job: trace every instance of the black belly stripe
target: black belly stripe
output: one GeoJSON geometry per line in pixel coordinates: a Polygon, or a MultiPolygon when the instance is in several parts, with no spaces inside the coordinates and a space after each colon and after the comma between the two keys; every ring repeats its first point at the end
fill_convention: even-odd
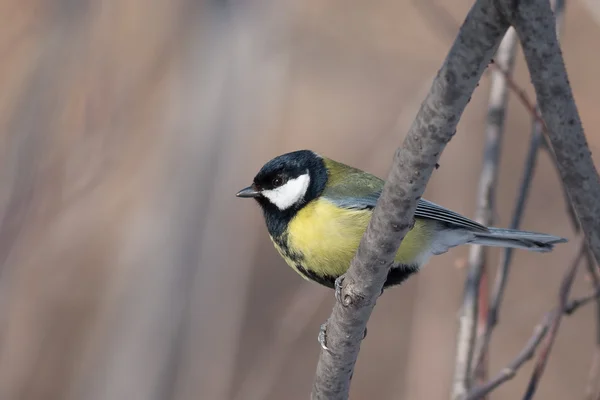
{"type": "Polygon", "coordinates": [[[391,268],[389,272],[385,283],[383,288],[399,285],[405,281],[414,274],[418,271],[418,265],[398,265],[391,268]]]}
{"type": "MultiPolygon", "coordinates": [[[[399,265],[390,269],[384,287],[387,288],[401,284],[418,271],[418,265],[399,265]]],[[[297,262],[295,265],[297,270],[305,277],[311,280],[329,288],[335,288],[335,281],[338,276],[326,275],[320,275],[303,267],[301,263],[297,262]]]]}
{"type": "Polygon", "coordinates": [[[337,277],[329,275],[320,275],[312,271],[306,269],[299,263],[295,264],[297,270],[305,277],[324,286],[331,288],[335,288],[335,281],[337,277]]]}

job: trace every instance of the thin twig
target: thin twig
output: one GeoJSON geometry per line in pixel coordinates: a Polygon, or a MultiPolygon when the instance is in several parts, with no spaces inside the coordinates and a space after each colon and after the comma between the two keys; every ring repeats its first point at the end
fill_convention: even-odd
{"type": "MultiPolygon", "coordinates": [[[[556,157],[551,147],[548,143],[549,130],[544,121],[538,108],[528,97],[524,89],[523,89],[517,85],[507,71],[496,64],[492,64],[492,68],[496,69],[506,76],[508,86],[517,96],[521,103],[535,121],[539,126],[544,135],[542,138],[542,147],[547,150],[553,161],[553,165],[560,176],[560,173],[556,157]]],[[[569,198],[565,185],[561,180],[561,185],[563,189],[563,194],[569,218],[576,233],[579,233],[580,226],[569,198]]],[[[563,20],[561,17],[557,22],[563,20]]],[[[560,0],[558,0],[557,5],[560,0]]]]}
{"type": "MultiPolygon", "coordinates": [[[[485,370],[481,362],[480,368],[474,370],[475,377],[471,376],[472,358],[476,335],[482,334],[485,329],[485,316],[487,312],[488,291],[485,246],[475,245],[470,247],[469,258],[469,269],[467,283],[471,287],[465,287],[465,294],[462,305],[457,347],[461,350],[456,354],[455,375],[455,381],[464,380],[467,390],[471,385],[471,381],[475,378],[481,381],[485,381],[485,370]],[[482,313],[484,318],[477,317],[482,313]]],[[[483,164],[480,176],[477,200],[476,221],[486,226],[493,225],[495,193],[498,181],[498,173],[501,150],[501,144],[504,128],[508,99],[507,81],[506,76],[502,73],[496,71],[492,74],[485,133],[485,142],[483,156],[483,164]]],[[[513,71],[515,58],[517,38],[515,30],[511,28],[507,32],[502,41],[495,56],[496,62],[504,66],[509,71],[513,71]]]]}
{"type": "Polygon", "coordinates": [[[564,314],[571,315],[582,306],[586,305],[593,300],[596,300],[600,298],[600,287],[593,292],[587,295],[574,299],[570,300],[567,304],[564,310],[564,314]]]}
{"type": "Polygon", "coordinates": [[[540,324],[536,326],[533,334],[527,343],[515,359],[496,376],[485,384],[474,388],[465,399],[470,400],[474,400],[482,398],[507,381],[513,378],[521,367],[524,364],[533,357],[537,348],[547,333],[550,323],[553,318],[553,312],[549,312],[540,324]]]}
{"type": "Polygon", "coordinates": [[[548,3],[544,1],[528,2],[515,2],[511,0],[501,0],[495,4],[504,9],[503,13],[515,28],[520,39],[540,109],[547,126],[549,138],[556,157],[562,180],[566,187],[571,201],[589,245],[597,261],[600,260],[600,205],[597,200],[600,196],[600,177],[594,165],[569,82],[560,47],[554,26],[555,22],[554,15],[548,3]]]}
{"type": "MultiPolygon", "coordinates": [[[[585,251],[585,241],[583,241],[580,249],[577,255],[565,274],[562,281],[559,294],[559,305],[553,310],[546,314],[542,321],[535,329],[533,334],[524,347],[514,360],[497,375],[486,383],[476,387],[466,396],[466,400],[474,400],[482,398],[515,376],[519,368],[534,356],[537,348],[542,342],[550,331],[550,335],[546,340],[540,359],[545,363],[547,359],[559,325],[562,314],[567,313],[567,309],[571,303],[568,302],[568,297],[576,270],[581,261],[585,251]]],[[[576,308],[586,303],[580,303],[576,308]]],[[[543,372],[543,365],[539,373],[543,372]]],[[[536,366],[536,369],[541,368],[536,366]]]]}
{"type": "MultiPolygon", "coordinates": [[[[494,283],[487,320],[486,329],[479,341],[479,348],[475,360],[475,365],[480,365],[488,352],[492,334],[498,322],[498,316],[510,270],[510,264],[512,259],[513,249],[509,248],[504,248],[503,255],[496,276],[494,283]]],[[[535,169],[537,157],[542,135],[539,123],[534,119],[529,147],[525,163],[524,170],[512,220],[509,227],[511,229],[518,229],[523,215],[535,169]]]]}
{"type": "MultiPolygon", "coordinates": [[[[600,400],[600,296],[596,298],[596,328],[595,347],[592,358],[588,381],[585,391],[585,396],[586,400],[600,400]]],[[[587,260],[586,264],[592,285],[596,292],[596,293],[600,293],[600,272],[598,269],[589,248],[586,254],[587,260]]]]}
{"type": "MultiPolygon", "coordinates": [[[[519,229],[524,212],[526,201],[529,194],[537,160],[538,151],[543,140],[542,130],[547,129],[536,106],[531,105],[525,93],[522,89],[513,86],[513,91],[517,93],[532,117],[532,128],[529,147],[525,162],[523,174],[510,227],[512,229],[519,229]]],[[[499,313],[510,270],[513,252],[513,248],[504,248],[500,266],[497,271],[484,333],[478,339],[474,363],[476,369],[481,368],[488,353],[493,331],[498,322],[499,313]]],[[[556,20],[556,32],[560,33],[564,19],[564,0],[554,0],[556,20]]],[[[497,71],[505,76],[508,82],[511,77],[511,71],[500,62],[495,64],[497,71]]],[[[510,79],[509,85],[514,84],[510,79]]]]}
{"type": "Polygon", "coordinates": [[[569,295],[578,267],[586,252],[586,244],[584,238],[577,256],[572,264],[566,273],[560,288],[559,297],[559,304],[550,327],[549,335],[545,340],[544,345],[535,363],[534,370],[525,393],[523,400],[531,400],[534,395],[544,371],[558,331],[564,313],[568,305],[569,299],[569,295]]]}
{"type": "Polygon", "coordinates": [[[470,371],[472,375],[469,382],[469,387],[485,382],[487,380],[488,372],[487,364],[488,360],[487,354],[482,354],[482,356],[476,358],[477,354],[477,344],[480,338],[485,333],[487,322],[487,316],[489,309],[489,300],[490,296],[489,289],[489,270],[485,258],[486,255],[484,253],[484,259],[478,291],[477,306],[477,326],[475,334],[475,339],[472,346],[473,347],[471,361],[470,371]],[[472,362],[479,359],[481,361],[476,365],[472,362]]]}
{"type": "Polygon", "coordinates": [[[506,19],[501,17],[494,0],[478,0],[471,9],[457,37],[400,149],[396,152],[393,164],[366,231],[348,270],[339,281],[340,289],[331,315],[326,324],[326,342],[328,348],[321,351],[312,393],[312,399],[348,399],[350,381],[368,320],[385,281],[391,264],[403,237],[414,224],[414,213],[417,201],[421,196],[443,150],[455,133],[460,118],[485,69],[489,63],[508,27],[506,19]]]}
{"type": "Polygon", "coordinates": [[[539,111],[536,107],[535,102],[529,99],[529,97],[524,89],[517,84],[513,79],[510,79],[511,75],[507,69],[496,63],[493,63],[491,68],[498,71],[507,77],[507,84],[511,90],[517,97],[521,103],[531,116],[537,120],[541,127],[544,132],[549,131],[539,111]]]}

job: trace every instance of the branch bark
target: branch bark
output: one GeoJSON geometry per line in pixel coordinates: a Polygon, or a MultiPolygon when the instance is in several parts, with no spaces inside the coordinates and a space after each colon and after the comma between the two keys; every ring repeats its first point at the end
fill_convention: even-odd
{"type": "Polygon", "coordinates": [[[541,113],[548,129],[548,135],[557,160],[561,177],[567,189],[571,201],[591,250],[597,261],[600,260],[600,204],[597,200],[600,196],[600,179],[593,162],[570,86],[555,28],[555,18],[547,0],[526,1],[498,0],[498,4],[508,20],[515,28],[521,42],[541,113]]]}
{"type": "Polygon", "coordinates": [[[379,296],[395,254],[404,236],[413,225],[416,202],[421,196],[443,149],[455,133],[457,124],[483,72],[489,63],[508,27],[508,23],[500,15],[492,0],[480,0],[471,9],[415,120],[408,133],[401,148],[396,151],[394,162],[372,218],[349,269],[342,279],[340,301],[336,302],[326,326],[328,350],[322,350],[318,364],[312,395],[312,399],[347,399],[349,392],[350,381],[368,319],[379,296]]]}
{"type": "MultiPolygon", "coordinates": [[[[473,365],[476,371],[484,365],[489,349],[492,333],[498,322],[499,313],[507,283],[514,249],[505,247],[496,276],[484,329],[482,334],[478,336],[473,365]]],[[[525,162],[523,174],[511,223],[509,229],[519,229],[532,181],[537,159],[538,152],[543,142],[543,131],[547,131],[536,104],[530,107],[526,105],[532,116],[532,128],[529,147],[525,162]]],[[[564,0],[554,0],[554,11],[556,18],[556,32],[559,37],[563,27],[565,6],[564,0]]],[[[504,65],[499,54],[494,72],[503,75],[505,84],[510,86],[513,65],[504,65]]],[[[515,30],[511,28],[505,38],[513,34],[513,45],[516,45],[517,36],[515,30]]],[[[569,200],[563,185],[568,211],[572,210],[569,200]]],[[[523,102],[524,93],[520,88],[517,92],[523,102]]],[[[575,221],[574,227],[578,232],[578,223],[575,221]]]]}

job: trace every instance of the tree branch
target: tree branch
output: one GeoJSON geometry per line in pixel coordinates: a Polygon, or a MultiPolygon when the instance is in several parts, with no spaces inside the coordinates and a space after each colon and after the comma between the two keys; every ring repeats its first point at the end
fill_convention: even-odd
{"type": "Polygon", "coordinates": [[[549,335],[546,339],[545,343],[534,367],[534,371],[531,377],[525,394],[522,400],[531,400],[537,389],[539,382],[544,371],[558,331],[562,317],[568,306],[568,301],[569,295],[578,267],[586,252],[585,237],[580,247],[578,254],[570,267],[567,271],[561,285],[559,293],[559,303],[554,314],[549,331],[549,335]]]}
{"type": "Polygon", "coordinates": [[[548,130],[548,135],[557,160],[562,180],[566,187],[571,201],[589,245],[597,261],[600,260],[600,204],[597,200],[600,196],[600,178],[595,168],[572,93],[555,29],[555,19],[547,0],[527,1],[498,0],[499,5],[509,21],[515,28],[520,39],[540,109],[548,130]]]}
{"type": "MultiPolygon", "coordinates": [[[[509,229],[519,229],[537,161],[538,150],[543,142],[543,131],[548,132],[545,123],[541,118],[538,107],[530,104],[523,90],[513,86],[512,91],[516,92],[532,116],[532,128],[529,147],[525,162],[522,178],[511,223],[509,229]]],[[[505,248],[497,273],[492,294],[484,331],[478,338],[474,360],[475,370],[481,368],[488,352],[493,330],[497,324],[500,309],[510,270],[510,265],[514,248],[505,248]]],[[[565,5],[564,0],[554,0],[554,11],[556,18],[556,31],[559,36],[563,26],[565,5]]],[[[510,86],[512,82],[512,66],[506,66],[500,59],[495,64],[495,71],[505,76],[505,83],[510,86]]],[[[562,186],[568,210],[572,210],[563,184],[562,186]]],[[[511,28],[507,34],[514,33],[516,41],[516,32],[511,28]]],[[[576,219],[573,227],[578,228],[576,219]]]]}
{"type": "MultiPolygon", "coordinates": [[[[474,360],[474,364],[476,369],[482,364],[488,351],[493,331],[498,322],[498,317],[508,279],[513,252],[511,248],[505,248],[503,254],[500,265],[497,271],[492,292],[488,314],[486,320],[486,327],[482,337],[478,338],[478,346],[474,360]]],[[[529,148],[527,154],[521,183],[512,220],[509,229],[518,229],[523,215],[525,206],[532,180],[542,136],[541,129],[539,122],[534,118],[529,148]]]]}
{"type": "Polygon", "coordinates": [[[495,377],[485,384],[474,388],[465,399],[470,400],[475,400],[480,399],[488,394],[507,381],[513,378],[522,365],[533,357],[537,348],[547,333],[550,323],[553,318],[553,313],[551,312],[546,315],[541,323],[536,327],[532,336],[516,358],[495,377]]]}
{"type": "MultiPolygon", "coordinates": [[[[508,98],[507,76],[498,70],[492,70],[491,85],[488,108],[482,171],[480,177],[477,201],[476,221],[486,226],[493,226],[495,193],[497,184],[502,141],[508,98]]],[[[470,357],[476,344],[475,335],[480,336],[485,332],[489,286],[487,276],[486,256],[485,247],[480,245],[472,245],[469,251],[469,277],[466,283],[474,287],[466,288],[461,311],[464,317],[460,319],[461,323],[459,328],[458,343],[465,343],[458,346],[465,354],[458,353],[456,357],[456,374],[470,378],[471,374],[472,360],[480,357],[470,357]]],[[[510,75],[513,69],[516,51],[517,36],[515,31],[511,27],[506,33],[495,56],[495,64],[500,64],[510,75]]],[[[485,380],[485,370],[483,362],[479,362],[478,367],[474,369],[474,378],[481,381],[485,380]]],[[[480,352],[481,358],[484,354],[480,352]]]]}
{"type": "Polygon", "coordinates": [[[340,300],[336,302],[326,326],[328,350],[321,350],[312,395],[312,399],[347,399],[349,391],[349,384],[368,319],[380,293],[397,250],[404,236],[413,225],[416,202],[421,196],[443,149],[455,133],[457,124],[482,74],[492,57],[508,27],[507,23],[500,15],[492,0],[478,0],[470,11],[412,126],[401,148],[396,152],[393,165],[366,232],[361,241],[358,251],[342,281],[340,300]]]}

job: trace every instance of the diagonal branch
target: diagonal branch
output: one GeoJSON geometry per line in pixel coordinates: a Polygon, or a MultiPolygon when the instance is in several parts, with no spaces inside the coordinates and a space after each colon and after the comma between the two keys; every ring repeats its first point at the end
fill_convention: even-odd
{"type": "Polygon", "coordinates": [[[548,134],[559,168],[561,177],[591,250],[597,261],[600,260],[600,204],[597,200],[600,196],[600,179],[594,165],[570,86],[555,28],[555,19],[548,2],[543,0],[529,1],[498,0],[498,5],[504,9],[504,13],[516,30],[521,42],[541,113],[548,128],[548,134]]]}
{"type": "Polygon", "coordinates": [[[478,0],[470,11],[413,124],[401,148],[396,152],[393,165],[366,232],[361,241],[358,251],[341,283],[340,301],[336,302],[326,327],[328,349],[321,352],[312,393],[312,399],[347,399],[349,392],[350,380],[358,354],[365,328],[377,298],[380,294],[390,266],[403,237],[413,225],[416,202],[421,196],[443,149],[455,133],[458,122],[483,72],[490,61],[508,26],[491,0],[478,0]]]}
{"type": "MultiPolygon", "coordinates": [[[[484,331],[478,338],[474,361],[476,371],[483,366],[490,343],[493,330],[498,322],[498,317],[509,274],[513,251],[513,248],[505,248],[500,265],[497,271],[484,331]]],[[[529,147],[525,162],[523,174],[511,223],[509,229],[519,229],[532,181],[537,159],[538,151],[543,142],[543,131],[548,132],[536,106],[531,105],[530,113],[532,117],[532,128],[529,147]]],[[[554,11],[556,18],[556,33],[560,35],[564,20],[565,4],[563,0],[554,0],[554,11]]],[[[497,73],[505,75],[507,84],[510,86],[511,70],[500,61],[495,64],[497,73]]],[[[512,88],[518,95],[525,96],[525,102],[527,109],[528,100],[523,91],[518,88],[512,88]]],[[[565,191],[565,196],[569,210],[572,209],[565,191]]],[[[508,32],[515,32],[511,28],[508,32]]]]}
{"type": "MultiPolygon", "coordinates": [[[[517,97],[520,102],[532,117],[536,120],[545,136],[542,137],[542,145],[548,152],[553,159],[553,165],[559,174],[557,163],[552,149],[546,143],[546,137],[548,134],[548,130],[539,110],[534,103],[529,98],[525,90],[514,81],[510,72],[508,69],[502,68],[501,63],[492,63],[489,72],[496,71],[502,72],[505,76],[507,86],[517,97]]],[[[436,32],[453,36],[457,28],[457,23],[444,7],[440,6],[431,0],[416,0],[414,3],[424,17],[436,28],[436,32]]],[[[576,232],[579,233],[579,223],[569,199],[567,191],[562,182],[567,211],[572,224],[576,232]]],[[[555,0],[555,7],[557,31],[558,33],[564,19],[564,0],[555,0]]]]}

